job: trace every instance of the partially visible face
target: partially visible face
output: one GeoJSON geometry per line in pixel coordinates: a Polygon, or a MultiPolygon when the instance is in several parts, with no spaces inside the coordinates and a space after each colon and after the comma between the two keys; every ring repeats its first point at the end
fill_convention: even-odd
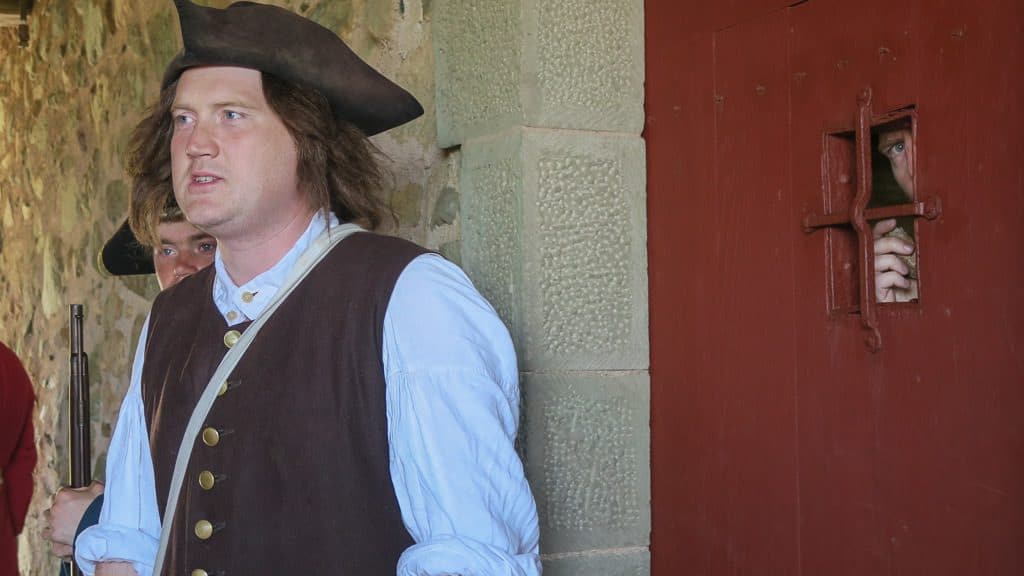
{"type": "Polygon", "coordinates": [[[159,224],[158,228],[161,244],[153,249],[153,261],[157,277],[161,290],[171,287],[187,277],[205,268],[213,263],[217,244],[214,238],[186,221],[159,224]]]}
{"type": "Polygon", "coordinates": [[[889,159],[893,174],[897,183],[910,199],[914,197],[914,180],[913,176],[914,164],[914,144],[912,132],[908,129],[901,129],[883,133],[879,137],[878,150],[889,159]]]}
{"type": "Polygon", "coordinates": [[[220,242],[267,239],[302,215],[312,212],[307,197],[299,190],[297,174],[297,149],[289,132],[264,98],[261,74],[256,70],[234,67],[201,67],[187,70],[179,78],[171,111],[174,128],[171,144],[171,161],[174,192],[178,204],[191,222],[215,236],[220,242]]]}

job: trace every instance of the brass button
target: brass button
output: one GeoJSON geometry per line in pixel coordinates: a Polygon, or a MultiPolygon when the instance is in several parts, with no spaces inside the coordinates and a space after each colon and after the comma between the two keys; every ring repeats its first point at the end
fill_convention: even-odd
{"type": "Polygon", "coordinates": [[[254,300],[255,294],[247,291],[242,294],[241,299],[246,303],[250,303],[254,300]]]}
{"type": "Polygon", "coordinates": [[[213,526],[209,521],[205,520],[201,520],[195,524],[194,531],[197,537],[202,540],[207,540],[212,536],[213,532],[213,526]]]}
{"type": "Polygon", "coordinates": [[[213,488],[216,481],[214,474],[209,471],[205,470],[200,473],[198,478],[200,486],[205,490],[209,490],[213,488]]]}
{"type": "Polygon", "coordinates": [[[238,315],[239,314],[235,311],[233,310],[228,312],[226,316],[229,321],[233,321],[237,319],[238,315]]]}
{"type": "Polygon", "coordinates": [[[196,569],[191,572],[191,576],[209,576],[209,574],[206,570],[200,569],[196,569]]]}
{"type": "Polygon", "coordinates": [[[219,431],[212,427],[208,427],[203,430],[202,435],[202,439],[205,445],[212,447],[215,446],[219,443],[220,435],[219,431]]]}
{"type": "Polygon", "coordinates": [[[229,348],[233,347],[237,343],[240,338],[241,334],[238,330],[229,330],[224,336],[223,340],[225,345],[229,348]]]}
{"type": "Polygon", "coordinates": [[[227,381],[225,381],[220,387],[217,394],[218,396],[222,396],[227,392],[229,387],[227,381]]]}

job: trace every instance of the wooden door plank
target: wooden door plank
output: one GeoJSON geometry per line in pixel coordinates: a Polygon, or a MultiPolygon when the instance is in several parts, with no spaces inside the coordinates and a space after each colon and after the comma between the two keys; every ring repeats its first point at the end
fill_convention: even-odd
{"type": "Polygon", "coordinates": [[[650,214],[651,302],[659,311],[652,319],[652,461],[654,508],[652,543],[653,571],[657,574],[719,574],[796,573],[797,535],[792,348],[792,284],[776,280],[791,277],[790,254],[767,240],[785,232],[791,211],[786,203],[787,155],[783,136],[786,132],[785,16],[780,14],[688,42],[678,61],[678,105],[654,98],[648,113],[649,164],[673,168],[649,173],[650,214]],[[675,131],[665,134],[666,121],[675,131]]]}
{"type": "Polygon", "coordinates": [[[1024,574],[1024,493],[1024,424],[1024,370],[1018,344],[1024,336],[1024,313],[1019,299],[1024,273],[1024,231],[1019,224],[1024,205],[1021,162],[1024,149],[1016,135],[1024,130],[1022,82],[1016,71],[1024,65],[1024,4],[998,0],[977,5],[960,2],[917,2],[912,33],[918,40],[919,112],[918,185],[922,193],[939,195],[944,201],[943,217],[936,224],[921,224],[922,319],[918,325],[895,321],[891,329],[908,343],[906,379],[888,379],[894,391],[891,417],[882,423],[886,434],[901,443],[880,454],[881,465],[891,471],[887,498],[893,503],[889,531],[899,535],[892,548],[895,572],[925,571],[935,574],[1024,574]]]}
{"type": "Polygon", "coordinates": [[[705,357],[711,356],[710,379],[702,384],[714,386],[709,425],[715,441],[714,470],[719,505],[724,508],[719,540],[713,542],[721,551],[721,574],[799,573],[797,445],[793,318],[794,306],[791,245],[779,240],[791,231],[790,152],[786,136],[790,125],[786,34],[789,24],[786,10],[715,33],[715,185],[707,215],[702,219],[706,265],[700,267],[708,298],[701,321],[705,357]]]}

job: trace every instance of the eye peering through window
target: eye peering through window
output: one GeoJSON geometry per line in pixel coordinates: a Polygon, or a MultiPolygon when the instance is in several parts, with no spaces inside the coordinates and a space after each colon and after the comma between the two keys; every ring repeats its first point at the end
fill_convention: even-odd
{"type": "Polygon", "coordinates": [[[865,149],[870,193],[865,200],[856,200],[859,184],[856,131],[847,129],[826,133],[824,137],[824,215],[809,214],[804,221],[805,232],[825,227],[825,246],[828,257],[828,275],[827,282],[829,310],[835,313],[858,313],[863,302],[860,293],[863,287],[873,289],[873,303],[918,303],[920,298],[917,217],[933,219],[942,211],[937,198],[920,203],[916,189],[917,156],[916,151],[917,117],[913,106],[875,117],[870,126],[870,141],[865,149]],[[868,256],[869,266],[861,266],[859,240],[854,232],[852,220],[855,205],[863,206],[862,212],[867,225],[866,236],[874,258],[868,256]],[[861,267],[872,278],[862,280],[861,267]]]}

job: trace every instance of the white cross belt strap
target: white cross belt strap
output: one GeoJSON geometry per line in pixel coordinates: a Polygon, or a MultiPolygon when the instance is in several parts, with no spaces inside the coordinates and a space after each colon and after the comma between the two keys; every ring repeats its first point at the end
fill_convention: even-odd
{"type": "Polygon", "coordinates": [[[201,427],[214,403],[221,384],[227,379],[267,319],[271,317],[278,307],[315,266],[339,243],[348,236],[363,229],[356,225],[347,223],[326,230],[311,243],[290,270],[284,284],[257,319],[252,322],[236,343],[225,355],[209,382],[195,407],[181,441],[172,477],[162,523],[160,542],[153,574],[159,576],[162,572],[172,525],[181,487],[190,456],[201,427]]]}

